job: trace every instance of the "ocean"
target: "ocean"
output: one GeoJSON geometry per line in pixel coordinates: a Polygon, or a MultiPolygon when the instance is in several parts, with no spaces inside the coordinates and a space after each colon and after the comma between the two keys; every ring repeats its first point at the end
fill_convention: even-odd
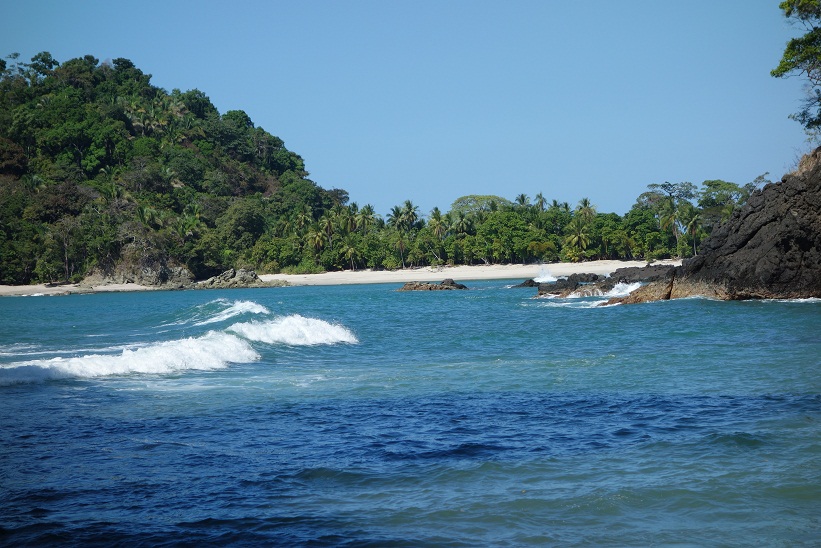
{"type": "Polygon", "coordinates": [[[470,291],[398,292],[399,284],[200,291],[120,293],[0,299],[0,545],[75,545],[494,546],[819,545],[821,537],[821,300],[725,302],[691,299],[628,306],[596,307],[606,298],[534,299],[535,289],[512,288],[514,281],[466,282],[470,291]]]}

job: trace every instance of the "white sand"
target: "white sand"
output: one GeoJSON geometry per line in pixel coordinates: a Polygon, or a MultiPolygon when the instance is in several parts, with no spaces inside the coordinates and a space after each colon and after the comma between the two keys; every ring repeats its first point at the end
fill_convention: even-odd
{"type": "Polygon", "coordinates": [[[0,285],[0,296],[40,296],[44,295],[48,296],[91,293],[102,292],[125,292],[153,290],[157,288],[135,284],[111,284],[94,286],[82,284],[46,285],[42,284],[21,286],[0,285]]]}
{"type": "MultiPolygon", "coordinates": [[[[368,270],[333,272],[319,274],[297,275],[275,274],[259,276],[265,281],[283,280],[293,285],[335,285],[385,283],[402,283],[416,281],[439,282],[447,278],[451,278],[458,282],[467,282],[473,280],[495,280],[502,279],[523,280],[545,276],[561,277],[576,273],[593,273],[607,276],[618,268],[635,266],[640,267],[647,266],[645,261],[625,261],[603,260],[579,263],[558,263],[539,265],[488,265],[441,267],[428,267],[391,271],[376,271],[368,270]]],[[[664,264],[679,265],[681,261],[660,261],[653,264],[664,264]]]]}
{"type": "MultiPolygon", "coordinates": [[[[468,282],[474,280],[497,280],[501,279],[522,280],[547,276],[558,277],[567,276],[574,273],[593,273],[606,276],[619,268],[634,266],[641,267],[647,264],[643,261],[622,261],[606,260],[577,263],[558,263],[539,265],[491,265],[440,267],[429,267],[391,271],[378,271],[366,270],[333,272],[303,275],[269,274],[259,276],[264,281],[283,280],[293,285],[336,285],[390,283],[403,283],[413,281],[439,282],[447,278],[451,278],[458,282],[468,282]]],[[[156,288],[134,284],[113,284],[94,286],[83,284],[71,284],[51,286],[41,284],[24,286],[8,286],[0,285],[0,296],[64,295],[82,293],[152,290],[156,288]]],[[[680,265],[680,261],[660,261],[654,264],[680,265]]]]}

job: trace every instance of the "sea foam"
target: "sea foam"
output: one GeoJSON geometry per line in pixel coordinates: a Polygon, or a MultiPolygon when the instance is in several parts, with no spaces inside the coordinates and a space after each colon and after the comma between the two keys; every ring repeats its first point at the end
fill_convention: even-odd
{"type": "Polygon", "coordinates": [[[290,315],[267,321],[259,321],[238,323],[231,326],[228,330],[248,340],[270,344],[284,344],[294,346],[305,346],[344,343],[355,344],[359,342],[355,335],[346,327],[330,323],[323,320],[312,318],[307,318],[300,315],[290,315]]]}
{"type": "Polygon", "coordinates": [[[215,304],[224,307],[220,310],[209,317],[193,324],[197,326],[201,326],[228,320],[235,317],[245,314],[270,314],[270,311],[264,306],[252,301],[229,301],[221,299],[208,304],[210,305],[215,304]]]}
{"type": "Polygon", "coordinates": [[[547,268],[543,266],[544,267],[540,267],[538,276],[534,280],[535,282],[540,283],[549,283],[556,282],[557,278],[553,276],[547,268]]]}
{"type": "Polygon", "coordinates": [[[199,337],[167,341],[124,350],[118,354],[93,354],[67,358],[63,357],[6,364],[0,366],[0,385],[38,382],[55,379],[86,378],[134,374],[168,374],[186,370],[210,370],[224,368],[230,363],[246,363],[259,359],[259,355],[247,341],[228,333],[211,331],[199,337]]]}
{"type": "Polygon", "coordinates": [[[603,294],[603,296],[608,297],[621,297],[626,296],[640,287],[641,287],[642,283],[641,282],[629,283],[625,283],[621,282],[616,284],[611,290],[603,294]]]}

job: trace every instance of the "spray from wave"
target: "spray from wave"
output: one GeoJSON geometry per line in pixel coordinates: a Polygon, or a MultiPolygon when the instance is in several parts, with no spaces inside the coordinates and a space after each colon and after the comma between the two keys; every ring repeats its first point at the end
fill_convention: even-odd
{"type": "Polygon", "coordinates": [[[552,283],[557,281],[557,278],[552,275],[547,267],[541,266],[538,275],[534,280],[535,282],[540,283],[552,283]]]}
{"type": "Polygon", "coordinates": [[[227,333],[211,331],[202,336],[157,343],[131,349],[125,349],[119,354],[93,354],[67,358],[63,357],[6,364],[0,366],[0,385],[27,383],[58,379],[87,378],[134,374],[170,374],[187,370],[210,370],[224,368],[230,363],[247,363],[259,359],[259,355],[247,341],[227,333]]]}
{"type": "Polygon", "coordinates": [[[267,321],[237,323],[231,326],[228,330],[248,340],[270,344],[282,344],[294,346],[307,346],[344,343],[355,344],[359,342],[355,335],[344,326],[332,324],[322,320],[313,318],[307,318],[300,315],[291,315],[267,321]]]}
{"type": "Polygon", "coordinates": [[[641,287],[642,283],[641,282],[627,283],[620,282],[615,285],[614,288],[602,295],[609,298],[616,297],[621,297],[626,296],[640,287],[641,287]]]}

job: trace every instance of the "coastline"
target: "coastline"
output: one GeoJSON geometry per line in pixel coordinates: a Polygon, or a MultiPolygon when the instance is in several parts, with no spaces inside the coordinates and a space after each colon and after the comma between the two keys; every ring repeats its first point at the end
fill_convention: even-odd
{"type": "MultiPolygon", "coordinates": [[[[440,282],[448,277],[460,282],[509,279],[522,281],[548,275],[555,277],[568,276],[575,273],[592,273],[607,276],[619,268],[647,266],[645,261],[600,260],[591,262],[570,263],[453,266],[429,267],[391,271],[376,271],[368,270],[328,272],[319,274],[265,274],[258,276],[265,282],[281,280],[295,286],[318,286],[339,285],[420,282],[440,282]]],[[[107,292],[127,292],[160,290],[167,289],[135,284],[112,284],[91,286],[83,283],[77,284],[51,285],[44,284],[21,286],[0,285],[0,296],[50,296],[107,292]]],[[[674,260],[666,260],[653,263],[679,265],[682,261],[674,260]]]]}

